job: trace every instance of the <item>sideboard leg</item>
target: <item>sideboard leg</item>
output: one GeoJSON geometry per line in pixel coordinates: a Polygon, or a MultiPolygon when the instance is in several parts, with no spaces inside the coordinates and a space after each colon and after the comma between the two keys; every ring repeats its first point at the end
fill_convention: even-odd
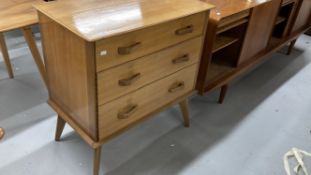
{"type": "Polygon", "coordinates": [[[99,147],[94,149],[94,160],[93,165],[94,163],[93,175],[99,175],[100,170],[101,154],[101,146],[99,147]]]}
{"type": "Polygon", "coordinates": [[[179,103],[179,104],[183,117],[184,121],[184,125],[185,127],[189,127],[190,125],[189,115],[188,100],[186,99],[184,100],[179,103]]]}
{"type": "Polygon", "coordinates": [[[296,38],[295,40],[291,41],[286,54],[289,55],[290,55],[295,44],[297,40],[296,38]]]}
{"type": "Polygon", "coordinates": [[[58,115],[56,129],[55,137],[55,141],[60,141],[60,138],[62,134],[64,127],[66,123],[65,120],[64,120],[59,116],[58,115]]]}
{"type": "Polygon", "coordinates": [[[218,103],[221,104],[223,103],[227,92],[228,86],[228,84],[224,85],[221,87],[220,95],[219,98],[218,103]]]}
{"type": "Polygon", "coordinates": [[[11,63],[10,60],[7,47],[3,33],[0,33],[0,47],[3,57],[5,65],[6,66],[9,77],[10,78],[14,78],[14,76],[11,63]]]}

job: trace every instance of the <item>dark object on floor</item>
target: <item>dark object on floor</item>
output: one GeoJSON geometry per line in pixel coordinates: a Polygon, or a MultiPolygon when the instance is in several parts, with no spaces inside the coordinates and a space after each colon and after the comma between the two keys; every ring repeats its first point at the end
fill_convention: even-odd
{"type": "Polygon", "coordinates": [[[304,34],[306,34],[310,36],[311,36],[311,29],[310,29],[304,34]]]}
{"type": "Polygon", "coordinates": [[[0,140],[4,137],[5,133],[4,129],[2,128],[0,128],[0,140]]]}

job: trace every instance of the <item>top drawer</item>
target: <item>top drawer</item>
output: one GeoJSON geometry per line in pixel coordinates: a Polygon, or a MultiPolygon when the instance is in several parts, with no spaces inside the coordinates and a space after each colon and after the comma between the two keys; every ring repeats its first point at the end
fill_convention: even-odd
{"type": "Polygon", "coordinates": [[[241,12],[240,12],[224,18],[222,19],[221,20],[218,25],[218,28],[222,28],[233,24],[238,22],[249,17],[250,15],[250,10],[246,10],[241,12]]]}
{"type": "Polygon", "coordinates": [[[250,16],[250,11],[249,9],[244,11],[243,11],[232,15],[224,18],[221,20],[218,26],[219,27],[221,27],[227,25],[231,23],[247,17],[250,16]]]}
{"type": "Polygon", "coordinates": [[[168,22],[158,25],[124,34],[101,40],[96,42],[96,54],[97,70],[98,72],[103,70],[126,62],[145,55],[167,47],[175,44],[203,34],[204,25],[205,21],[206,13],[200,13],[193,15],[176,20],[168,22]]]}

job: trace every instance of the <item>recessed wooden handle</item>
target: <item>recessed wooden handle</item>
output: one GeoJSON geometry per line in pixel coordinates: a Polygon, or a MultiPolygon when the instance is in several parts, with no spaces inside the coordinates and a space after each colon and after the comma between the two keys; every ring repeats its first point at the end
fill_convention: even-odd
{"type": "Polygon", "coordinates": [[[130,54],[132,51],[133,50],[141,45],[141,42],[137,42],[129,46],[121,47],[118,48],[118,52],[121,56],[122,55],[130,54]]]}
{"type": "Polygon", "coordinates": [[[137,73],[127,78],[119,80],[119,85],[122,86],[127,86],[131,85],[131,84],[139,79],[141,75],[140,73],[137,73]]]}
{"type": "Polygon", "coordinates": [[[125,119],[129,117],[134,113],[137,111],[138,107],[138,105],[130,105],[128,106],[123,109],[122,110],[118,115],[118,119],[125,119]]]}
{"type": "Polygon", "coordinates": [[[190,33],[192,33],[194,28],[193,25],[190,25],[183,28],[179,29],[178,28],[175,32],[175,34],[178,35],[184,35],[190,33]]]}
{"type": "Polygon", "coordinates": [[[184,82],[182,81],[183,82],[179,82],[172,85],[172,87],[167,91],[171,93],[184,89],[184,82]]]}
{"type": "Polygon", "coordinates": [[[174,59],[172,61],[173,64],[179,64],[180,63],[189,61],[189,59],[190,59],[188,54],[186,54],[182,56],[174,59]]]}

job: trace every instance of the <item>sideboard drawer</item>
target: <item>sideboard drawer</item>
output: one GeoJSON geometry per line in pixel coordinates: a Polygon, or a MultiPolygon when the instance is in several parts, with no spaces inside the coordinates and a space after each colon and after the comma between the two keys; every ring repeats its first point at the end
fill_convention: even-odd
{"type": "Polygon", "coordinates": [[[198,62],[201,54],[202,37],[198,37],[177,45],[155,53],[129,62],[111,69],[108,69],[104,71],[99,73],[97,79],[98,83],[98,101],[99,105],[106,103],[116,98],[128,93],[163,77],[171,74],[188,66],[198,62]]]}
{"type": "Polygon", "coordinates": [[[193,90],[194,87],[198,64],[194,64],[171,75],[134,92],[104,105],[99,106],[99,135],[100,139],[104,139],[136,122],[142,118],[160,108],[193,90]]]}
{"type": "Polygon", "coordinates": [[[244,18],[246,18],[250,16],[250,10],[247,10],[240,12],[224,18],[219,22],[218,27],[220,28],[231,24],[240,20],[244,18]]]}
{"type": "Polygon", "coordinates": [[[199,13],[190,16],[158,25],[116,36],[101,40],[96,42],[96,56],[97,70],[98,72],[103,70],[129,61],[145,55],[189,39],[202,35],[205,22],[206,13],[199,13]]]}

